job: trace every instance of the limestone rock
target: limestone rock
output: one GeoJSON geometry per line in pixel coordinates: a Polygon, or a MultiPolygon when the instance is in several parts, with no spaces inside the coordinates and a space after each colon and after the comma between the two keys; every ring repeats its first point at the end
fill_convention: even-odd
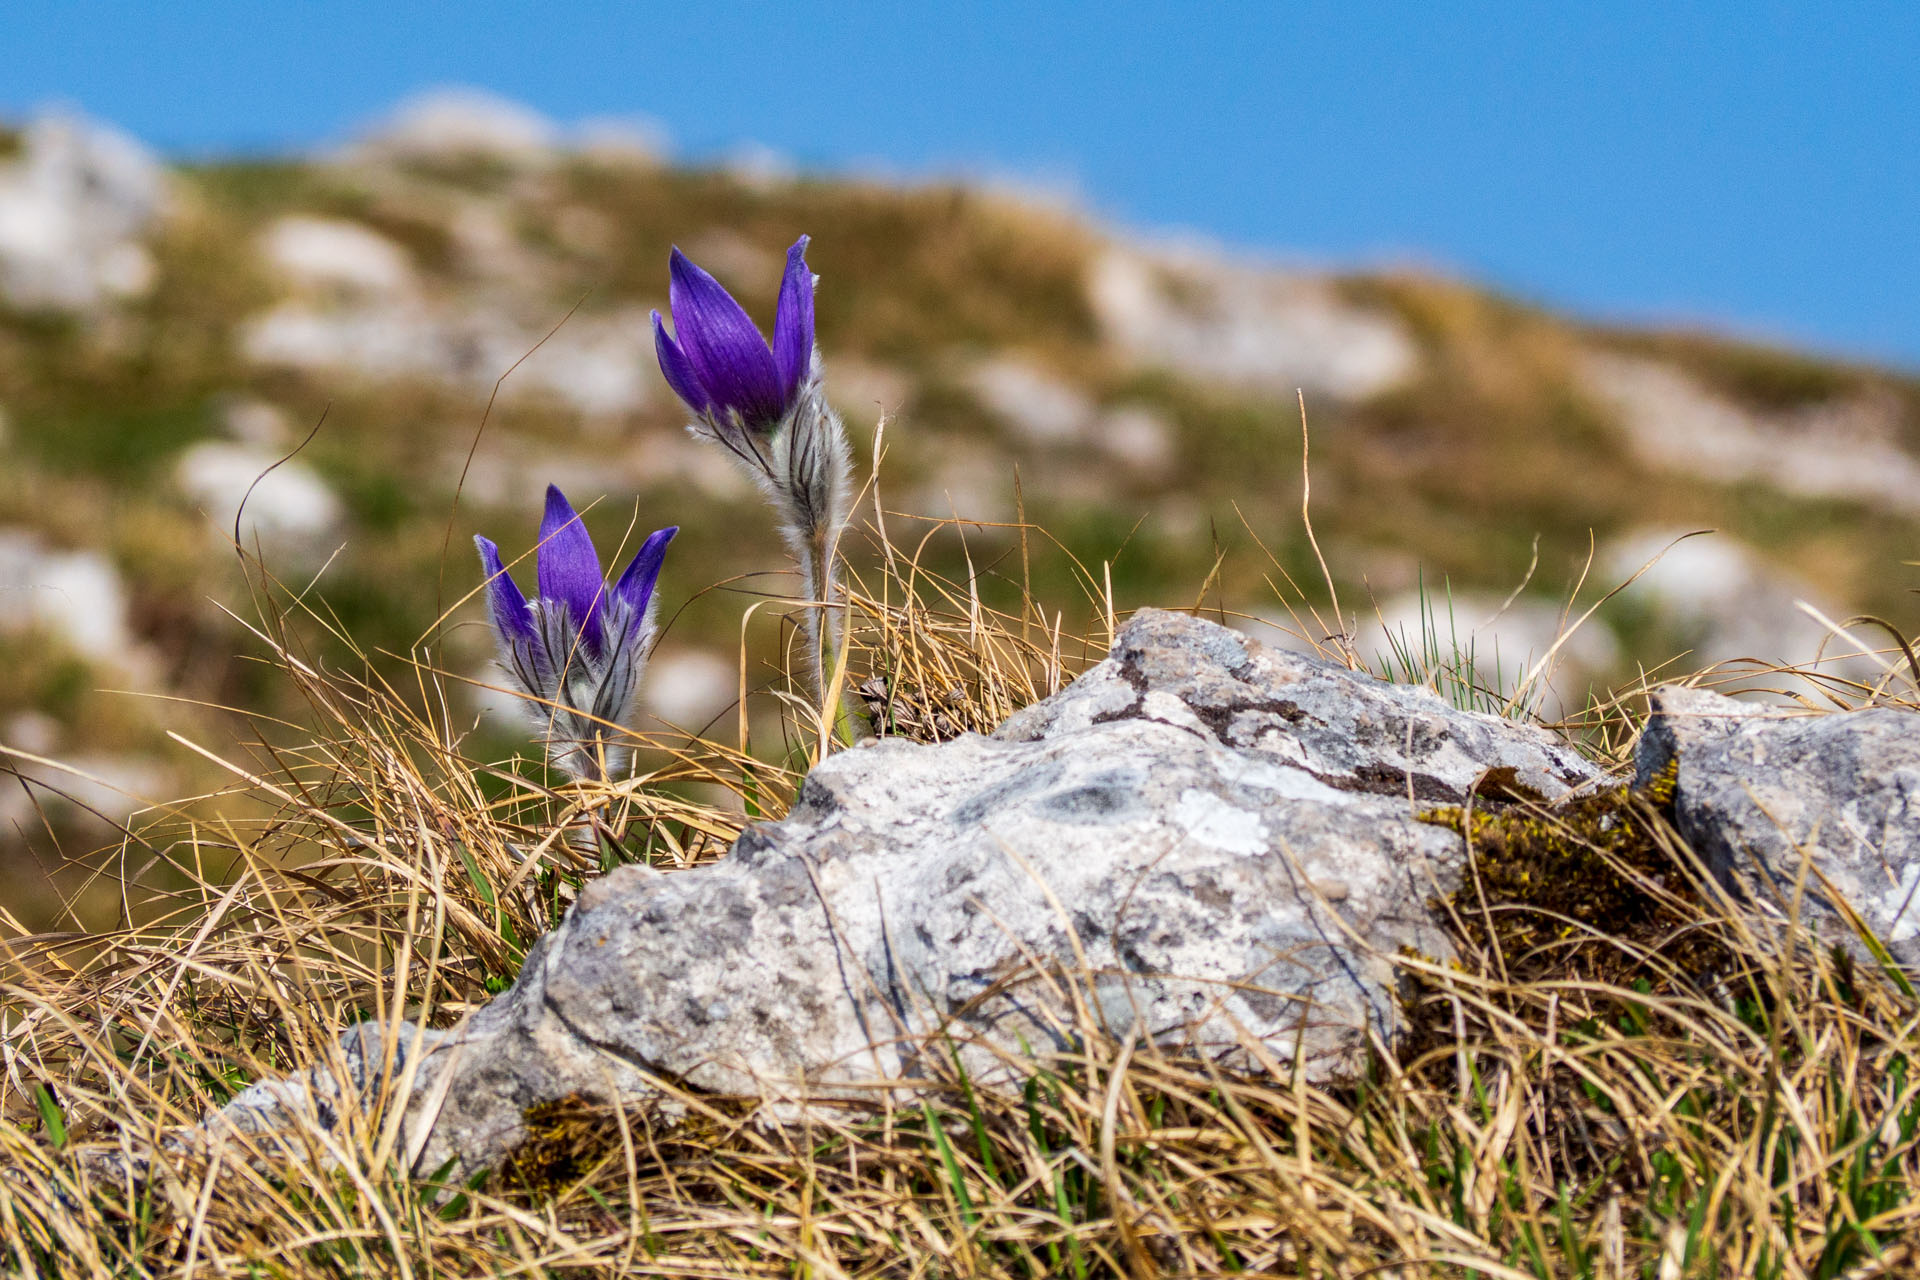
{"type": "MultiPolygon", "coordinates": [[[[454,1031],[428,1038],[408,1110],[418,1167],[492,1162],[519,1139],[524,1108],[568,1093],[644,1095],[652,1078],[774,1101],[906,1082],[939,1069],[921,1057],[930,1032],[951,1036],[982,1088],[1012,1084],[1030,1061],[1074,1048],[1079,1004],[1116,1036],[1130,1033],[1241,1066],[1298,1056],[1311,1078],[1352,1069],[1370,1038],[1390,1043],[1402,1024],[1390,957],[1404,946],[1442,958],[1452,953],[1427,904],[1458,883],[1459,843],[1448,831],[1415,820],[1415,809],[1462,798],[1478,781],[1558,798],[1596,771],[1548,733],[1453,709],[1427,690],[1394,687],[1317,659],[1273,651],[1205,620],[1145,610],[1123,629],[1108,660],[990,736],[969,735],[935,746],[893,738],[831,757],[812,772],[787,818],[751,828],[719,863],[670,874],[628,865],[588,885],[561,926],[531,953],[515,987],[454,1031]]],[[[249,1091],[248,1129],[271,1128],[331,1089],[314,1075],[249,1091]]]]}
{"type": "Polygon", "coordinates": [[[1310,274],[1278,270],[1198,250],[1146,254],[1115,247],[1094,264],[1088,295],[1109,342],[1139,363],[1168,369],[1204,385],[1225,384],[1288,395],[1296,389],[1344,400],[1362,400],[1404,384],[1419,369],[1419,350],[1403,325],[1383,311],[1357,306],[1340,298],[1328,281],[1310,274]]]}
{"type": "Polygon", "coordinates": [[[132,138],[112,128],[72,115],[50,114],[31,121],[24,134],[19,155],[0,165],[0,297],[21,308],[82,311],[148,291],[155,279],[154,260],[138,239],[162,210],[166,181],[158,160],[132,138]]]}
{"type": "Polygon", "coordinates": [[[1781,919],[1791,910],[1797,881],[1804,881],[1803,918],[1829,940],[1843,942],[1863,960],[1869,954],[1834,905],[1836,896],[1849,904],[1901,964],[1920,964],[1920,713],[1889,706],[1842,713],[1810,714],[1741,702],[1704,690],[1669,686],[1652,694],[1653,714],[1637,751],[1636,768],[1643,783],[1677,759],[1676,817],[1679,830],[1724,882],[1742,889],[1760,912],[1781,919]]]}
{"type": "Polygon", "coordinates": [[[1578,368],[1587,390],[1615,412],[1634,450],[1650,465],[1728,485],[1756,481],[1787,494],[1864,502],[1898,514],[1920,511],[1920,462],[1902,441],[1903,406],[1892,396],[1853,396],[1764,413],[1732,403],[1678,369],[1656,360],[1592,351],[1578,368]]]}
{"type": "Polygon", "coordinates": [[[1619,599],[1668,634],[1673,645],[1690,650],[1688,663],[1719,666],[1714,685],[1724,691],[1817,694],[1817,684],[1771,668],[1784,662],[1831,677],[1872,680],[1879,670],[1802,608],[1803,600],[1831,618],[1846,616],[1816,585],[1796,578],[1755,549],[1722,535],[1683,537],[1684,529],[1647,529],[1630,533],[1603,550],[1600,561],[1608,581],[1627,583],[1619,599]]]}

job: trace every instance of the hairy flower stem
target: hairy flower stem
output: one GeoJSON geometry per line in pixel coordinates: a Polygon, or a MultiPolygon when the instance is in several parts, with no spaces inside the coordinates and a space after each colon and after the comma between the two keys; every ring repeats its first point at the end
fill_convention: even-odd
{"type": "Polygon", "coordinates": [[[837,535],[824,526],[798,542],[802,572],[808,585],[810,605],[804,612],[803,626],[808,650],[807,672],[817,708],[833,717],[832,735],[844,745],[851,745],[861,737],[864,725],[835,678],[839,670],[845,643],[847,603],[841,596],[837,570],[837,535]]]}

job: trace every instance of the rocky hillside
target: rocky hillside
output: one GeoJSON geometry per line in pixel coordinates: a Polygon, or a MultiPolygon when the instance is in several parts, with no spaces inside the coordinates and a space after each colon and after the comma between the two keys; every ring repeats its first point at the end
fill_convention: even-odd
{"type": "MultiPolygon", "coordinates": [[[[1273,586],[1289,575],[1319,598],[1321,573],[1300,520],[1300,393],[1313,429],[1313,524],[1363,656],[1380,664],[1400,635],[1420,649],[1422,591],[1446,649],[1471,647],[1485,679],[1508,684],[1553,642],[1568,600],[1596,601],[1683,532],[1716,529],[1673,550],[1564,645],[1548,713],[1655,662],[1813,658],[1824,631],[1796,602],[1920,629],[1912,561],[1920,551],[1920,382],[1700,335],[1602,330],[1446,279],[1410,274],[1317,274],[1129,239],[1067,215],[952,185],[905,187],[662,162],[638,136],[563,132],[504,104],[447,98],[415,104],[351,147],[325,155],[173,167],[107,126],[69,117],[36,118],[0,135],[0,733],[21,773],[50,785],[0,790],[0,841],[51,860],[54,836],[92,846],[143,797],[178,795],[208,782],[167,730],[218,746],[273,732],[244,714],[299,714],[241,622],[259,613],[232,546],[237,508],[251,488],[239,534],[301,605],[318,661],[370,660],[421,652],[447,673],[481,755],[520,740],[494,695],[463,680],[490,680],[469,536],[483,530],[515,554],[532,544],[544,485],[567,489],[604,547],[668,522],[683,526],[661,583],[666,630],[644,693],[652,715],[696,731],[735,702],[742,611],[759,596],[792,591],[783,550],[759,502],[719,455],[692,442],[654,363],[647,311],[662,305],[671,244],[713,271],[768,326],[784,247],[808,232],[829,386],[866,454],[887,418],[880,493],[896,542],[912,545],[941,518],[978,522],[936,531],[927,560],[999,602],[1018,600],[1024,557],[1034,593],[1071,628],[1096,614],[1083,586],[1110,578],[1118,607],[1181,603],[1292,625],[1273,586]],[[1074,556],[1023,551],[1013,523],[1022,512],[1074,556]]],[[[760,610],[747,634],[754,686],[773,679],[777,611],[760,610]]]]}

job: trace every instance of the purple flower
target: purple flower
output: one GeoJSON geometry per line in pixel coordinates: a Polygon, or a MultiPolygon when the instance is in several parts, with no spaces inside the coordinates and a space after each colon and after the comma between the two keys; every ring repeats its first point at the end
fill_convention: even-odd
{"type": "Polygon", "coordinates": [[[670,263],[669,297],[678,338],[668,334],[658,311],[652,315],[658,357],[663,376],[694,415],[689,431],[726,448],[760,488],[780,518],[780,530],[799,563],[813,606],[804,611],[811,682],[822,706],[828,706],[827,673],[835,669],[845,608],[837,582],[838,543],[850,516],[851,458],[842,422],[825,397],[815,344],[814,279],[803,256],[810,240],[802,235],[788,252],[771,345],[765,340],[742,308],[719,283],[674,248],[670,263]]]}
{"type": "Polygon", "coordinates": [[[770,346],[737,301],[715,279],[674,248],[670,260],[669,300],[679,339],[668,333],[658,310],[652,313],[657,356],[663,375],[677,395],[697,415],[724,431],[769,436],[793,409],[811,372],[814,348],[814,279],[803,257],[810,238],[802,235],[790,249],[778,302],[773,340],[770,346]]]}
{"type": "Polygon", "coordinates": [[[547,730],[555,762],[578,777],[604,777],[611,768],[607,742],[607,732],[629,713],[653,635],[653,594],[667,546],[678,531],[674,526],[651,533],[615,584],[606,583],[595,548],[580,518],[557,487],[549,486],[540,534],[536,598],[528,601],[504,567],[496,544],[481,535],[475,539],[487,580],[489,610],[503,665],[547,730]]]}

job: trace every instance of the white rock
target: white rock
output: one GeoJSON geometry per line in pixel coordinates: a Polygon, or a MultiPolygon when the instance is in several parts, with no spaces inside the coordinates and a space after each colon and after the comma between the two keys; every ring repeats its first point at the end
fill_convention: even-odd
{"type": "Polygon", "coordinates": [[[41,626],[66,642],[75,652],[87,658],[125,665],[132,656],[125,591],[118,571],[103,553],[90,549],[60,551],[47,548],[37,535],[23,529],[0,530],[0,629],[17,631],[41,626]]]}
{"type": "Polygon", "coordinates": [[[1900,513],[1920,512],[1920,462],[1899,442],[1903,411],[1897,403],[1870,398],[1845,399],[1776,413],[1755,413],[1723,399],[1680,370],[1656,360],[1594,352],[1582,359],[1580,370],[1587,389],[1616,412],[1636,453],[1652,465],[1728,484],[1755,479],[1789,494],[1859,500],[1900,513]]]}
{"type": "MultiPolygon", "coordinates": [[[[1127,623],[1108,657],[1061,693],[1014,716],[989,738],[970,733],[934,747],[894,738],[830,757],[809,774],[785,819],[751,826],[721,860],[667,874],[627,865],[587,884],[559,927],[530,951],[514,988],[450,1032],[403,1029],[393,1048],[416,1052],[395,1112],[421,1167],[485,1167],[523,1138],[526,1106],[578,1090],[608,1102],[652,1096],[653,1081],[775,1102],[910,1089],[957,1055],[977,1088],[1017,1099],[1024,1079],[1080,1047],[1078,1009],[1090,1007],[1104,1034],[1206,1056],[1231,1071],[1295,1062],[1308,1082],[1346,1076],[1407,1027],[1397,957],[1409,949],[1444,963],[1454,954],[1434,901],[1462,882],[1460,840],[1416,815],[1425,806],[1460,803],[1488,772],[1554,800],[1599,775],[1564,743],[1540,730],[1453,710],[1424,689],[1387,686],[1332,664],[1275,654],[1208,623],[1146,610],[1127,623]]],[[[209,1125],[265,1134],[342,1105],[344,1091],[324,1066],[245,1089],[209,1125]]],[[[352,1080],[365,1083],[382,1055],[380,1024],[363,1024],[339,1041],[352,1080]]]]}
{"type": "MultiPolygon", "coordinates": [[[[1798,606],[1804,600],[1838,621],[1843,612],[1809,586],[1771,564],[1751,548],[1721,534],[1688,538],[1660,554],[1682,531],[1647,530],[1622,539],[1603,550],[1600,564],[1610,583],[1624,581],[1657,555],[1659,559],[1620,594],[1620,599],[1645,609],[1693,648],[1690,667],[1748,659],[1769,663],[1811,663],[1825,645],[1820,671],[1844,675],[1870,675],[1872,670],[1843,639],[1829,639],[1828,630],[1798,606]]],[[[1790,687],[1794,682],[1778,677],[1715,684],[1724,691],[1759,685],[1790,687]]]]}
{"type": "Polygon", "coordinates": [[[1135,472],[1151,472],[1166,465],[1173,456],[1174,430],[1164,417],[1143,405],[1126,405],[1102,411],[1083,390],[1021,358],[1001,355],[974,366],[966,376],[967,385],[981,404],[1009,425],[1021,438],[1037,446],[1091,445],[1135,472]]]}
{"type": "Polygon", "coordinates": [[[155,274],[153,260],[137,239],[161,211],[165,177],[156,159],[135,141],[114,129],[70,115],[47,115],[32,121],[23,134],[19,156],[0,167],[0,293],[16,306],[83,311],[118,297],[135,296],[151,288],[155,274]]]}
{"type": "Polygon", "coordinates": [[[65,758],[58,767],[21,763],[19,772],[35,785],[23,790],[17,785],[0,790],[0,830],[38,822],[41,812],[55,820],[77,820],[88,827],[125,824],[139,812],[162,800],[173,790],[172,773],[150,757],[118,753],[88,753],[65,758]]]}
{"type": "Polygon", "coordinates": [[[756,191],[765,191],[789,185],[798,178],[799,167],[792,157],[763,143],[749,141],[731,148],[723,158],[723,169],[743,186],[756,191]]]}
{"type": "Polygon", "coordinates": [[[221,409],[221,424],[226,433],[234,439],[247,444],[263,447],[280,446],[289,443],[292,438],[291,424],[284,410],[264,400],[240,397],[228,401],[221,409]]]}
{"type": "Polygon", "coordinates": [[[1080,441],[1093,421],[1096,406],[1080,389],[1029,363],[1014,357],[997,357],[978,365],[967,377],[968,386],[981,403],[1026,439],[1040,445],[1056,445],[1080,441]]]}
{"type": "Polygon", "coordinates": [[[47,755],[58,747],[62,738],[64,725],[53,717],[37,710],[25,710],[10,716],[0,731],[0,741],[17,749],[39,755],[47,755]]]}
{"type": "Polygon", "coordinates": [[[341,219],[289,214],[275,221],[261,237],[261,252],[274,267],[297,284],[378,293],[400,293],[410,288],[414,277],[407,253],[402,248],[366,226],[341,219]]]}
{"type": "Polygon", "coordinates": [[[1153,257],[1114,247],[1096,263],[1090,279],[1090,299],[1109,341],[1140,363],[1166,367],[1193,380],[1281,392],[1299,389],[1344,399],[1362,399],[1396,387],[1412,375],[1418,364],[1417,348],[1396,318],[1341,301],[1325,280],[1190,251],[1153,257]]]}
{"type": "Polygon", "coordinates": [[[636,115],[590,117],[578,122],[571,131],[573,146],[578,154],[604,164],[652,167],[661,164],[672,152],[672,138],[665,125],[652,117],[636,115]]]}
{"type": "Polygon", "coordinates": [[[871,427],[884,415],[891,419],[901,411],[915,393],[916,383],[910,375],[894,366],[877,364],[851,358],[833,357],[827,363],[826,391],[833,404],[849,422],[871,427]]]}
{"type": "Polygon", "coordinates": [[[551,121],[530,108],[487,91],[462,87],[443,87],[405,99],[386,120],[371,130],[363,142],[371,150],[396,156],[422,158],[453,158],[479,156],[514,161],[534,160],[553,152],[560,135],[551,121]]]}
{"type": "Polygon", "coordinates": [[[187,448],[176,466],[176,478],[181,488],[201,507],[223,537],[230,537],[233,519],[246,501],[241,537],[249,545],[256,536],[271,544],[310,543],[336,526],[342,515],[341,503],[313,469],[298,457],[281,461],[282,454],[256,446],[220,441],[206,441],[187,448]]]}
{"type": "Polygon", "coordinates": [[[242,352],[256,363],[349,374],[375,382],[412,379],[441,383],[484,397],[509,370],[502,396],[545,395],[587,415],[623,415],[644,406],[650,398],[653,362],[650,329],[642,312],[632,311],[605,317],[576,315],[553,333],[517,323],[498,311],[409,300],[374,301],[325,307],[302,301],[287,301],[245,322],[239,335],[242,352]]]}
{"type": "Polygon", "coordinates": [[[1102,451],[1131,470],[1143,474],[1152,474],[1166,467],[1174,458],[1176,431],[1163,415],[1143,405],[1124,405],[1104,413],[1091,431],[1093,441],[1102,451]]]}
{"type": "Polygon", "coordinates": [[[667,649],[656,652],[648,664],[641,695],[643,707],[661,720],[679,728],[696,731],[705,727],[712,719],[734,704],[738,695],[738,666],[719,653],[702,649],[667,649]]]}

